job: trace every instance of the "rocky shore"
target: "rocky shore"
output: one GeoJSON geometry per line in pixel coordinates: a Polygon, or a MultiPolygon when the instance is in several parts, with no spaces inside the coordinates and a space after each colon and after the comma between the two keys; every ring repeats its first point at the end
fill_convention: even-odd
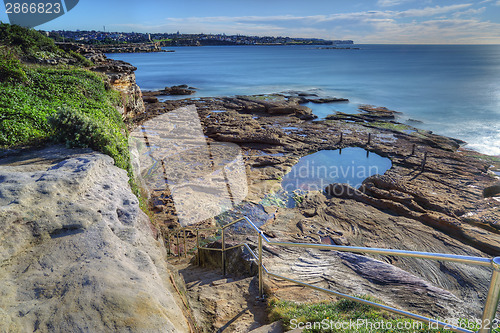
{"type": "MultiPolygon", "coordinates": [[[[229,218],[246,214],[261,224],[267,234],[280,241],[307,242],[388,248],[482,256],[496,256],[500,254],[500,241],[498,221],[500,214],[500,202],[497,197],[483,195],[483,191],[498,182],[498,177],[490,171],[492,162],[489,157],[460,148],[462,141],[444,137],[397,122],[398,113],[384,108],[365,106],[356,114],[334,113],[336,99],[320,100],[304,93],[214,98],[196,98],[147,103],[146,112],[133,119],[148,131],[148,120],[184,106],[195,105],[208,142],[231,142],[239,145],[245,163],[249,192],[245,201],[229,214],[229,218]],[[298,195],[295,207],[286,207],[280,197],[280,180],[302,156],[318,151],[347,148],[358,147],[390,159],[393,166],[382,175],[369,176],[358,190],[337,184],[324,190],[298,195]],[[309,102],[328,102],[332,107],[332,115],[318,121],[311,109],[302,105],[309,102]]],[[[430,315],[470,315],[479,316],[490,276],[488,269],[455,264],[394,257],[377,257],[372,260],[361,256],[331,252],[293,251],[268,248],[265,254],[267,265],[278,273],[293,276],[347,293],[369,294],[390,304],[430,315]]],[[[156,187],[151,193],[157,220],[167,228],[176,227],[176,214],[167,190],[156,187]]],[[[254,236],[235,232],[232,239],[257,242],[254,236]]],[[[270,286],[286,286],[280,281],[268,281],[270,286]]],[[[300,293],[288,294],[291,299],[300,300],[300,293]]],[[[284,288],[271,288],[279,295],[284,288]]]]}
{"type": "Polygon", "coordinates": [[[104,53],[140,53],[163,52],[175,52],[161,49],[160,43],[135,43],[123,44],[101,45],[87,46],[82,44],[68,43],[62,43],[60,42],[56,43],[59,47],[64,48],[70,45],[74,47],[82,47],[94,50],[95,52],[104,53]]]}

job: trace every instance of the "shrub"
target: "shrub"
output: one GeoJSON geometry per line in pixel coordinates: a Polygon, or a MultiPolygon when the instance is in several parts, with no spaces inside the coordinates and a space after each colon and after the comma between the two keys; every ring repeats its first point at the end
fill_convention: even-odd
{"type": "Polygon", "coordinates": [[[0,116],[1,120],[0,125],[0,146],[10,146],[24,144],[31,144],[36,141],[50,138],[54,133],[54,128],[49,125],[47,120],[49,116],[54,115],[59,108],[67,107],[73,110],[79,110],[91,117],[106,118],[108,122],[116,127],[122,126],[121,116],[114,107],[117,99],[116,92],[106,90],[104,78],[99,75],[83,69],[66,69],[48,68],[41,66],[32,66],[28,67],[24,65],[20,68],[26,73],[28,83],[24,85],[17,84],[9,81],[0,83],[0,116]]]}
{"type": "Polygon", "coordinates": [[[88,67],[95,65],[89,60],[80,54],[72,50],[68,52],[76,61],[78,65],[88,67]]]}
{"type": "Polygon", "coordinates": [[[49,118],[49,122],[54,128],[56,139],[65,143],[71,147],[89,147],[97,151],[100,151],[114,158],[115,162],[117,166],[127,170],[129,165],[129,156],[126,137],[115,124],[110,123],[107,118],[95,117],[85,113],[80,110],[63,107],[58,110],[56,114],[49,118]]]}
{"type": "MultiPolygon", "coordinates": [[[[0,148],[24,145],[34,145],[52,140],[66,143],[69,147],[88,147],[111,156],[115,160],[115,165],[128,171],[129,176],[133,179],[128,148],[127,131],[121,116],[116,107],[121,101],[119,93],[110,89],[104,74],[98,74],[81,68],[69,66],[48,66],[23,64],[17,59],[57,57],[63,57],[75,60],[80,66],[87,66],[93,63],[73,51],[66,52],[58,48],[52,40],[34,30],[6,24],[0,23],[0,148]]],[[[136,185],[133,189],[138,192],[136,185]]]]}

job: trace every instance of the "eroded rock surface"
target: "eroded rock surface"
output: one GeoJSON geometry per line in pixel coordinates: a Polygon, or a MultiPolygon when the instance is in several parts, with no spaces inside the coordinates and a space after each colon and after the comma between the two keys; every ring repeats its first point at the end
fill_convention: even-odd
{"type": "Polygon", "coordinates": [[[126,172],[114,166],[111,157],[90,151],[76,151],[55,147],[4,158],[0,162],[0,279],[0,332],[104,332],[109,331],[146,332],[189,332],[189,327],[169,282],[169,273],[164,262],[165,252],[162,242],[155,241],[154,232],[146,215],[139,209],[138,200],[130,191],[126,172]]]}
{"type": "MultiPolygon", "coordinates": [[[[356,116],[335,112],[335,103],[331,104],[333,114],[324,120],[311,121],[316,116],[301,104],[314,101],[305,94],[271,95],[175,100],[149,104],[145,113],[135,119],[139,124],[155,116],[188,105],[195,105],[208,142],[225,141],[240,144],[245,160],[249,192],[245,202],[236,211],[241,215],[250,211],[244,207],[258,207],[270,217],[260,223],[267,234],[281,241],[363,246],[490,257],[500,255],[500,237],[497,226],[500,204],[498,197],[483,197],[483,190],[497,183],[497,178],[490,170],[491,158],[459,148],[462,141],[444,137],[397,122],[398,112],[366,105],[356,116]],[[368,177],[361,188],[335,195],[313,192],[295,198],[297,204],[290,208],[279,196],[281,179],[302,156],[324,149],[333,150],[348,147],[360,147],[392,160],[392,167],[382,175],[368,177]]],[[[467,265],[394,257],[375,257],[369,260],[341,253],[304,251],[267,247],[265,253],[266,260],[273,271],[347,293],[369,294],[397,307],[435,316],[480,316],[490,279],[490,269],[467,265]]],[[[160,221],[172,226],[176,214],[166,213],[167,209],[158,208],[160,221]]],[[[257,240],[245,233],[235,234],[232,240],[250,242],[255,246],[257,240]]],[[[347,189],[341,185],[334,185],[333,189],[347,189]]],[[[168,203],[156,201],[163,207],[168,208],[168,203]]],[[[156,198],[169,197],[158,192],[156,198]]],[[[291,299],[300,300],[300,292],[291,299]]],[[[277,294],[282,289],[272,288],[277,294]]]]}

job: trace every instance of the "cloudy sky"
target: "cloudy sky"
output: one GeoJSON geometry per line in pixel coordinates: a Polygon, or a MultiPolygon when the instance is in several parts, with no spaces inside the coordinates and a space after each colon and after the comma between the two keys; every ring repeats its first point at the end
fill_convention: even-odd
{"type": "MultiPolygon", "coordinates": [[[[102,30],[104,25],[107,31],[167,32],[196,33],[215,33],[325,38],[326,39],[352,39],[357,43],[409,43],[500,44],[500,0],[486,0],[465,2],[448,0],[353,0],[349,1],[327,0],[153,0],[136,1],[128,0],[80,0],[79,4],[68,14],[36,28],[47,30],[59,29],[74,30],[79,29],[102,30]]],[[[9,22],[3,8],[0,20],[9,22]]]]}

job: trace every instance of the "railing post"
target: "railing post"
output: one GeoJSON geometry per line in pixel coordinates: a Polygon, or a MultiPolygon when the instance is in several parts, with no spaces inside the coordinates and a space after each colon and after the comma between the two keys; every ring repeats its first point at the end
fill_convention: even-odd
{"type": "Polygon", "coordinates": [[[183,241],[184,257],[188,258],[187,257],[187,253],[186,242],[186,230],[183,230],[183,241]]]}
{"type": "Polygon", "coordinates": [[[177,256],[180,257],[180,252],[179,237],[179,231],[176,232],[176,236],[177,252],[177,256]]]}
{"type": "Polygon", "coordinates": [[[263,266],[262,259],[262,236],[261,232],[259,232],[258,239],[258,259],[259,263],[258,270],[258,276],[259,292],[259,296],[261,300],[263,297],[263,269],[262,264],[263,266]]]}
{"type": "Polygon", "coordinates": [[[494,320],[498,305],[500,296],[500,257],[495,257],[492,261],[493,272],[487,297],[484,308],[481,324],[482,326],[478,333],[486,333],[493,332],[493,320],[494,320]]]}
{"type": "Polygon", "coordinates": [[[201,266],[200,248],[199,231],[200,230],[196,230],[196,242],[197,246],[198,266],[201,266]]]}
{"type": "Polygon", "coordinates": [[[166,235],[167,245],[167,255],[171,255],[171,249],[170,238],[170,234],[168,231],[166,235]]]}
{"type": "Polygon", "coordinates": [[[424,172],[425,167],[428,153],[426,150],[424,153],[424,155],[421,166],[421,172],[424,172]]]}
{"type": "Polygon", "coordinates": [[[226,269],[225,252],[225,230],[226,229],[222,228],[222,237],[221,241],[222,245],[222,253],[221,257],[222,261],[222,270],[224,277],[226,274],[226,269]]]}

